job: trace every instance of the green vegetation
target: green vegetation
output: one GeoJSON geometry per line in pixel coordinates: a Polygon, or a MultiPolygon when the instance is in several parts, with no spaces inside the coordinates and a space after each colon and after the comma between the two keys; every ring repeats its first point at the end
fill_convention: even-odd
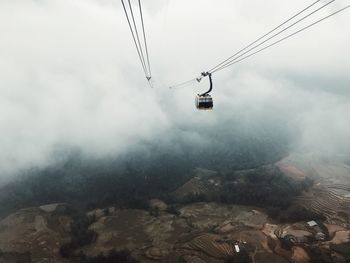
{"type": "Polygon", "coordinates": [[[168,213],[178,216],[180,215],[180,213],[178,209],[177,210],[176,205],[169,205],[165,211],[168,213]]]}
{"type": "Polygon", "coordinates": [[[229,257],[224,260],[224,263],[250,263],[254,261],[250,258],[250,257],[248,253],[243,249],[241,252],[229,257]]]}
{"type": "Polygon", "coordinates": [[[233,203],[237,204],[259,206],[267,208],[275,209],[276,212],[289,206],[295,196],[301,193],[305,188],[304,182],[297,182],[288,177],[283,175],[279,169],[273,166],[264,166],[257,169],[244,171],[240,171],[225,175],[226,179],[233,183],[227,183],[221,190],[221,192],[218,197],[218,201],[225,203],[233,203]]]}
{"type": "MultiPolygon", "coordinates": [[[[309,211],[302,207],[291,204],[296,196],[300,195],[302,191],[306,190],[311,186],[313,182],[307,179],[304,181],[296,181],[284,175],[278,168],[273,165],[266,165],[259,168],[239,171],[235,171],[228,173],[221,173],[222,181],[220,187],[207,193],[195,194],[189,194],[177,201],[184,204],[199,202],[210,202],[212,201],[221,203],[245,205],[255,206],[265,208],[271,217],[284,223],[289,222],[307,221],[316,219],[321,221],[325,220],[324,216],[309,211]]],[[[168,202],[173,200],[169,199],[168,202]]]]}
{"type": "Polygon", "coordinates": [[[309,255],[311,260],[310,263],[333,263],[334,261],[332,257],[331,252],[329,249],[323,248],[316,246],[312,246],[314,247],[307,247],[308,256],[309,255]]]}
{"type": "Polygon", "coordinates": [[[31,254],[28,252],[23,253],[9,252],[2,252],[0,249],[0,262],[8,262],[25,263],[31,263],[31,254]]]}
{"type": "MultiPolygon", "coordinates": [[[[70,214],[73,220],[71,224],[71,230],[72,238],[70,242],[62,245],[60,249],[60,253],[62,257],[67,259],[73,263],[107,263],[111,262],[130,263],[138,263],[133,259],[132,259],[128,251],[119,251],[113,250],[106,254],[101,254],[95,257],[88,257],[79,249],[89,245],[96,239],[96,233],[88,228],[90,225],[96,221],[94,216],[89,217],[79,211],[71,210],[70,214]]],[[[107,213],[108,209],[103,212],[107,213]]]]}
{"type": "Polygon", "coordinates": [[[346,256],[350,257],[350,243],[346,243],[344,244],[332,244],[331,243],[330,248],[333,250],[341,254],[348,255],[346,256]]]}
{"type": "Polygon", "coordinates": [[[70,214],[73,220],[70,227],[71,228],[72,240],[68,243],[62,245],[60,249],[60,254],[65,258],[70,258],[74,257],[74,254],[77,249],[88,245],[92,243],[96,237],[96,233],[88,229],[91,224],[96,221],[94,217],[88,217],[84,214],[75,211],[70,214]]]}
{"type": "Polygon", "coordinates": [[[322,222],[326,220],[325,216],[306,209],[304,207],[297,205],[292,205],[284,209],[280,209],[275,207],[271,207],[267,210],[270,216],[275,219],[282,223],[293,223],[297,222],[306,221],[316,220],[320,222],[322,222]]]}
{"type": "Polygon", "coordinates": [[[74,256],[71,260],[72,263],[138,263],[138,261],[137,261],[130,256],[130,252],[128,251],[119,251],[113,250],[106,254],[107,255],[101,254],[95,257],[89,257],[83,254],[84,253],[78,253],[80,254],[74,256]]]}
{"type": "MultiPolygon", "coordinates": [[[[21,208],[59,202],[65,202],[77,207],[90,209],[110,206],[147,209],[147,200],[153,198],[159,198],[167,201],[168,194],[192,177],[193,168],[202,167],[223,172],[250,168],[277,161],[286,154],[285,138],[281,136],[272,136],[270,132],[260,135],[244,133],[232,130],[232,134],[227,134],[227,129],[214,129],[203,136],[201,143],[189,141],[185,136],[181,139],[169,138],[149,144],[145,143],[136,150],[130,149],[128,153],[121,156],[98,159],[92,159],[77,151],[64,149],[58,152],[56,164],[40,169],[33,169],[24,172],[13,181],[0,189],[0,216],[17,210],[21,208]]],[[[186,130],[178,130],[179,134],[186,134],[186,130]]]]}

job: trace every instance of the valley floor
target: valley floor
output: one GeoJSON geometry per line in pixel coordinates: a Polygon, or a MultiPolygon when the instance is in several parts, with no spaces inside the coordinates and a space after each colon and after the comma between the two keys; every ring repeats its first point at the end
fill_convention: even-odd
{"type": "MultiPolygon", "coordinates": [[[[75,219],[68,204],[54,204],[20,210],[0,221],[0,262],[43,262],[83,262],[79,255],[84,255],[85,262],[116,262],[118,261],[98,261],[99,255],[103,255],[106,260],[111,251],[127,251],[131,259],[137,262],[186,262],[190,263],[213,262],[252,262],[256,263],[287,262],[299,263],[316,262],[350,262],[350,167],[341,163],[329,163],[313,158],[300,158],[300,156],[291,156],[274,165],[285,175],[297,181],[311,178],[314,182],[313,186],[295,198],[292,205],[302,207],[316,214],[321,215],[323,219],[303,220],[296,222],[281,222],[271,217],[266,208],[210,202],[181,203],[169,205],[158,199],[150,200],[150,207],[149,211],[134,209],[121,209],[110,207],[92,210],[85,215],[91,220],[85,229],[95,236],[86,244],[82,243],[68,252],[70,258],[65,258],[61,247],[75,239],[72,225],[75,219]]],[[[223,182],[215,172],[199,169],[192,179],[174,192],[175,197],[182,198],[187,195],[212,193],[223,182]]]]}

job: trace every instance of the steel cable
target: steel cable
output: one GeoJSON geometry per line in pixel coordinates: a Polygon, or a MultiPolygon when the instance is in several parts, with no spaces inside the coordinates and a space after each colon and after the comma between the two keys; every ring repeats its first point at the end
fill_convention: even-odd
{"type": "Polygon", "coordinates": [[[310,5],[305,8],[294,15],[293,16],[282,23],[267,33],[260,37],[256,40],[245,47],[227,59],[217,65],[208,71],[208,72],[212,72],[217,68],[221,66],[233,58],[237,55],[244,51],[264,38],[281,27],[289,22],[312,7],[316,4],[320,2],[322,0],[317,0],[310,5]]]}
{"type": "Polygon", "coordinates": [[[252,51],[262,45],[281,34],[287,30],[293,27],[309,17],[323,9],[332,3],[336,1],[337,0],[332,0],[330,1],[318,8],[307,15],[298,20],[287,27],[268,38],[251,48],[244,52],[238,56],[235,57],[218,68],[212,71],[208,71],[212,73],[213,73],[218,71],[223,68],[227,65],[231,63],[237,59],[252,51]]]}
{"type": "Polygon", "coordinates": [[[146,64],[142,48],[140,41],[140,40],[137,28],[135,19],[131,4],[130,0],[128,0],[129,7],[131,14],[132,20],[133,22],[136,35],[139,47],[142,59],[142,62],[144,66],[146,69],[146,78],[150,77],[149,76],[149,75],[146,64]]]}
{"type": "Polygon", "coordinates": [[[151,73],[151,70],[149,56],[148,47],[146,37],[144,22],[143,18],[143,14],[141,4],[141,0],[138,0],[139,4],[140,15],[141,19],[143,33],[145,49],[146,53],[148,67],[149,77],[150,79],[152,75],[151,73]]]}
{"type": "Polygon", "coordinates": [[[136,49],[142,66],[143,68],[144,73],[146,77],[148,76],[146,68],[144,63],[143,62],[142,57],[140,52],[139,47],[137,44],[137,43],[134,31],[133,31],[132,27],[127,10],[123,0],[121,0],[126,17],[128,22],[129,28],[131,32],[136,49]]]}
{"type": "Polygon", "coordinates": [[[276,45],[281,42],[292,37],[297,34],[302,32],[308,29],[313,26],[314,26],[331,17],[341,12],[346,10],[346,9],[350,8],[350,5],[347,6],[335,12],[316,21],[289,35],[284,37],[281,39],[269,45],[246,56],[229,64],[222,68],[223,69],[238,63],[250,57],[267,49],[271,47],[276,45]]]}

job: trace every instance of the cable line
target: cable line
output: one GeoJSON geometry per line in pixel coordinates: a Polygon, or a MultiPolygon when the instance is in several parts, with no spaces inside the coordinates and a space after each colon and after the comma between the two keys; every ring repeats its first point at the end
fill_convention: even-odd
{"type": "Polygon", "coordinates": [[[278,44],[279,43],[296,35],[297,34],[302,32],[312,27],[333,16],[334,16],[339,13],[344,11],[349,8],[350,8],[350,5],[348,5],[331,14],[320,19],[315,22],[314,22],[291,34],[265,47],[246,56],[238,60],[234,61],[222,68],[223,69],[238,63],[250,57],[267,49],[278,44]]]}
{"type": "Polygon", "coordinates": [[[143,16],[143,12],[141,2],[141,0],[138,0],[138,5],[140,18],[139,20],[135,19],[135,14],[130,0],[126,0],[128,1],[128,9],[124,0],[121,0],[123,7],[132,36],[138,55],[140,61],[146,78],[151,88],[153,88],[153,84],[151,81],[152,76],[151,71],[150,61],[148,48],[146,34],[145,25],[143,16]],[[142,30],[143,38],[139,34],[140,30],[142,30]],[[138,31],[139,26],[142,28],[138,31]],[[146,58],[144,57],[146,53],[146,58]]]}
{"type": "Polygon", "coordinates": [[[336,1],[334,0],[332,0],[328,2],[310,13],[301,18],[287,27],[280,31],[279,31],[273,35],[262,42],[249,49],[233,59],[227,62],[223,65],[216,69],[212,71],[209,72],[213,73],[216,72],[223,68],[227,65],[231,63],[233,61],[241,57],[250,52],[272,39],[281,34],[287,30],[316,13],[323,9],[332,3],[336,1]]]}
{"type": "Polygon", "coordinates": [[[293,19],[313,6],[320,1],[317,1],[305,8],[301,11],[263,36],[259,38],[232,56],[208,71],[202,72],[200,77],[192,79],[170,87],[170,88],[174,88],[184,86],[196,80],[199,82],[205,77],[209,76],[210,86],[208,91],[202,94],[198,94],[195,100],[195,104],[198,110],[213,110],[213,99],[209,93],[212,91],[213,83],[212,78],[212,74],[238,63],[255,55],[280,43],[322,22],[350,8],[350,5],[341,8],[336,11],[317,20],[299,29],[292,33],[289,32],[276,41],[277,36],[278,36],[289,29],[323,9],[337,0],[331,0],[320,7],[302,17],[288,26],[285,27],[281,30],[264,40],[263,39],[293,19]],[[266,46],[259,49],[257,49],[261,46],[266,43],[266,46]],[[263,40],[262,43],[258,41],[263,40]]]}
{"type": "Polygon", "coordinates": [[[305,8],[294,15],[290,18],[267,33],[260,37],[256,40],[245,47],[227,59],[217,65],[208,71],[208,72],[212,72],[217,68],[221,66],[233,58],[237,55],[244,51],[264,38],[281,27],[289,22],[312,7],[316,4],[322,0],[317,0],[310,5],[305,8]]]}
{"type": "Polygon", "coordinates": [[[128,23],[133,39],[138,55],[145,75],[147,78],[147,71],[144,63],[143,62],[139,48],[139,46],[137,44],[136,38],[133,30],[132,27],[127,10],[123,0],[121,0],[123,7],[128,23]]]}
{"type": "Polygon", "coordinates": [[[196,81],[197,79],[198,78],[194,78],[192,79],[178,84],[168,87],[171,89],[175,88],[179,88],[187,85],[191,83],[196,81]]]}
{"type": "MultiPolygon", "coordinates": [[[[350,6],[347,6],[310,24],[295,32],[286,36],[281,39],[274,42],[256,51],[255,50],[262,45],[276,37],[317,12],[321,10],[335,1],[336,0],[331,0],[325,4],[310,13],[306,15],[287,27],[279,31],[273,35],[258,44],[254,46],[253,45],[264,38],[272,32],[279,28],[294,18],[307,10],[313,6],[320,1],[317,1],[313,3],[299,12],[291,18],[287,20],[266,34],[250,44],[232,56],[209,71],[203,72],[207,74],[214,73],[228,67],[232,65],[242,61],[275,45],[315,25],[349,8],[350,6]],[[250,54],[250,52],[254,52],[250,54]],[[249,49],[247,48],[252,47],[249,49]],[[238,56],[236,55],[241,54],[238,56]]],[[[207,76],[202,74],[200,77],[186,81],[182,83],[175,85],[169,88],[177,88],[192,82],[196,79],[199,83],[204,76],[207,76]]]]}
{"type": "Polygon", "coordinates": [[[144,23],[142,9],[141,4],[141,0],[138,0],[140,13],[141,20],[143,33],[144,41],[144,42],[146,53],[148,67],[149,77],[148,75],[149,79],[147,80],[150,80],[152,75],[151,73],[151,69],[150,65],[148,49],[146,38],[145,28],[144,23]]]}
{"type": "Polygon", "coordinates": [[[131,14],[132,19],[134,26],[135,31],[137,38],[138,43],[140,50],[141,55],[143,64],[146,69],[146,78],[150,77],[149,76],[145,61],[143,52],[137,28],[134,15],[130,1],[131,0],[128,0],[128,2],[131,14]]]}

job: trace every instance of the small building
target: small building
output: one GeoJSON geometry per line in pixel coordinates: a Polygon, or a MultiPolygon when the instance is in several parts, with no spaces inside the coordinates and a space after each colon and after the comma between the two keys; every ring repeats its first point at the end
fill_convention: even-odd
{"type": "Polygon", "coordinates": [[[315,221],[311,221],[307,222],[307,225],[313,230],[315,234],[314,236],[316,241],[322,241],[326,239],[327,237],[326,233],[325,232],[319,224],[315,221]]]}
{"type": "Polygon", "coordinates": [[[310,221],[308,222],[307,223],[309,227],[314,227],[318,225],[316,221],[310,221]]]}
{"type": "Polygon", "coordinates": [[[322,241],[326,239],[326,237],[325,233],[321,232],[317,232],[315,236],[315,239],[318,241],[322,241]]]}
{"type": "Polygon", "coordinates": [[[236,253],[239,253],[240,252],[240,248],[239,245],[235,244],[237,245],[234,245],[236,253]]]}

